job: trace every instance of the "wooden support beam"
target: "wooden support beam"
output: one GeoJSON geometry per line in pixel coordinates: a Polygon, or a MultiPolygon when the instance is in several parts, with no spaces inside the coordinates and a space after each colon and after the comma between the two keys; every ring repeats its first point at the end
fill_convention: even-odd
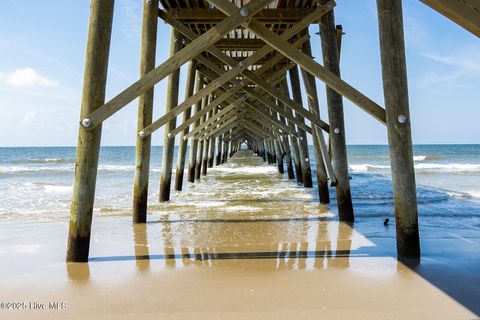
{"type": "MultiPolygon", "coordinates": [[[[145,223],[147,215],[148,193],[150,160],[151,144],[151,137],[144,139],[136,135],[136,152],[133,200],[133,223],[145,223]]],[[[155,68],[155,63],[158,19],[158,0],[143,3],[142,33],[141,38],[140,69],[140,78],[155,68]]],[[[154,91],[153,87],[139,97],[138,103],[137,124],[137,131],[141,130],[152,122],[154,91]]]]}
{"type": "Polygon", "coordinates": [[[259,0],[250,2],[245,7],[248,14],[242,15],[238,12],[228,17],[192,42],[183,49],[137,81],[108,102],[84,118],[82,122],[83,126],[90,130],[94,128],[125,106],[130,102],[151,88],[157,83],[179,68],[185,63],[198,55],[207,48],[219,40],[226,34],[243,22],[248,20],[273,0],[259,0]]]}
{"type": "MultiPolygon", "coordinates": [[[[273,48],[280,52],[288,58],[296,63],[313,75],[325,83],[331,88],[348,99],[378,120],[382,123],[385,123],[385,110],[377,104],[324,67],[280,37],[260,23],[253,21],[249,21],[241,24],[250,30],[273,48]]],[[[226,0],[207,0],[216,6],[220,10],[229,15],[235,15],[239,13],[239,8],[226,0]]],[[[331,6],[331,1],[324,5],[331,6]]]]}
{"type": "MultiPolygon", "coordinates": [[[[70,215],[68,239],[66,258],[67,262],[88,262],[92,219],[101,135],[101,126],[97,126],[94,130],[86,130],[83,126],[79,127],[77,152],[74,182],[70,215]]],[[[114,6],[114,0],[92,0],[90,6],[90,16],[85,67],[80,120],[103,105],[105,98],[105,91],[114,6]]]]}
{"type": "MultiPolygon", "coordinates": [[[[342,97],[339,93],[327,86],[326,90],[328,111],[330,127],[330,138],[333,167],[337,181],[336,186],[336,191],[339,219],[350,222],[354,221],[354,214],[351,196],[350,184],[347,155],[345,130],[343,108],[343,101],[342,97]]],[[[340,78],[340,65],[334,15],[333,10],[327,14],[321,17],[319,25],[320,29],[322,51],[326,69],[340,78]]],[[[323,159],[326,160],[325,165],[330,179],[333,185],[330,169],[330,161],[324,141],[322,141],[321,146],[323,159]]],[[[320,0],[321,3],[327,0],[320,0]]]]}
{"type": "MultiPolygon", "coordinates": [[[[171,119],[165,127],[162,155],[162,161],[160,181],[159,200],[161,202],[170,201],[170,196],[171,182],[175,139],[168,136],[168,135],[171,130],[175,129],[176,125],[176,117],[171,119]]],[[[178,69],[169,76],[167,85],[166,112],[168,112],[178,104],[180,69],[178,69]]],[[[170,55],[173,56],[182,49],[182,39],[183,39],[179,33],[172,29],[170,49],[170,55]]]]}
{"type": "MultiPolygon", "coordinates": [[[[294,101],[284,96],[259,76],[245,68],[240,72],[270,94],[274,96],[278,93],[280,99],[301,114],[324,129],[328,131],[328,125],[319,119],[318,119],[300,106],[296,105],[294,101]]],[[[191,40],[198,38],[198,35],[171,17],[164,13],[160,13],[159,16],[191,40]]],[[[324,14],[328,11],[326,6],[316,10],[314,13],[305,18],[297,25],[292,29],[300,31],[315,19],[324,14]]],[[[239,64],[236,60],[228,56],[213,46],[207,49],[222,61],[229,65],[234,69],[239,64]]],[[[207,59],[202,57],[198,57],[199,62],[203,63],[215,72],[221,75],[218,79],[227,78],[224,71],[220,69],[207,59]]],[[[252,60],[252,57],[263,57],[263,53],[258,52],[245,60],[245,65],[248,66],[254,63],[246,61],[252,60]]],[[[228,80],[239,74],[232,72],[233,75],[228,80]]],[[[160,122],[159,122],[154,125],[160,125],[160,122]]],[[[271,63],[271,67],[275,64],[271,63]]],[[[253,61],[259,60],[257,58],[253,61]]],[[[290,28],[287,32],[291,31],[290,28]]],[[[287,40],[290,37],[286,37],[287,40]]]]}
{"type": "MultiPolygon", "coordinates": [[[[245,87],[242,83],[237,83],[233,88],[227,89],[204,109],[197,113],[193,117],[177,128],[170,133],[171,137],[175,136],[191,124],[196,121],[201,117],[212,109],[233,96],[240,90],[245,87]]],[[[168,113],[163,116],[156,121],[155,121],[154,125],[148,127],[143,130],[143,136],[146,136],[152,133],[160,127],[172,114],[168,113]]],[[[256,75],[261,75],[268,70],[269,67],[266,65],[256,71],[256,75]]],[[[218,74],[223,74],[224,72],[220,70],[214,65],[211,69],[218,74]]],[[[191,102],[185,102],[178,106],[179,110],[183,109],[187,105],[191,102]]],[[[298,44],[303,44],[303,40],[298,41],[294,43],[298,44]]],[[[212,81],[215,80],[214,78],[209,76],[212,81]]],[[[274,57],[272,61],[277,61],[274,57]]],[[[230,101],[232,103],[236,103],[231,100],[230,101]]],[[[250,104],[247,100],[246,104],[250,104]]],[[[275,78],[275,75],[271,76],[275,78]]]]}
{"type": "Polygon", "coordinates": [[[400,258],[407,258],[420,259],[420,247],[418,223],[418,212],[411,132],[411,127],[409,107],[403,24],[402,4],[401,0],[377,0],[383,82],[387,119],[387,124],[393,185],[397,242],[397,253],[400,258]]]}
{"type": "Polygon", "coordinates": [[[248,107],[255,115],[260,117],[260,118],[264,119],[269,122],[276,127],[281,130],[284,134],[287,133],[296,137],[297,133],[294,129],[289,127],[282,123],[277,119],[276,119],[260,108],[256,108],[252,107],[249,105],[248,107]]]}
{"type": "Polygon", "coordinates": [[[224,109],[223,109],[214,116],[213,116],[183,137],[187,139],[191,137],[195,137],[196,139],[202,134],[210,130],[227,117],[238,113],[239,109],[237,104],[233,104],[224,109]]]}
{"type": "Polygon", "coordinates": [[[220,125],[216,128],[210,131],[200,138],[200,139],[205,140],[211,137],[214,137],[223,133],[228,130],[232,129],[233,127],[237,126],[241,123],[242,119],[242,117],[238,115],[234,117],[233,117],[228,120],[225,121],[220,125]]]}
{"type": "MultiPolygon", "coordinates": [[[[225,14],[219,10],[214,8],[170,8],[165,10],[178,20],[185,24],[214,24],[219,22],[226,18],[225,14]]],[[[314,10],[310,8],[266,8],[258,13],[252,18],[255,20],[270,25],[296,23],[305,15],[310,13],[314,10]]]]}
{"type": "MultiPolygon", "coordinates": [[[[302,171],[302,178],[304,187],[311,188],[313,187],[313,182],[311,174],[309,150],[306,133],[301,127],[297,126],[299,134],[299,154],[302,161],[301,165],[302,171]]],[[[290,85],[292,90],[292,97],[298,104],[303,105],[302,98],[298,68],[295,64],[295,67],[289,70],[290,85]]],[[[298,115],[298,121],[304,124],[304,118],[298,115]]],[[[309,133],[312,134],[312,132],[309,133]]]]}
{"type": "MultiPolygon", "coordinates": [[[[300,159],[299,146],[297,137],[289,137],[290,141],[289,141],[292,148],[293,159],[294,163],[297,182],[303,184],[303,178],[301,164],[302,166],[302,162],[300,159]]],[[[286,81],[285,77],[282,78],[284,79],[280,82],[279,87],[283,94],[289,96],[288,84],[286,81]]],[[[286,125],[295,130],[295,126],[292,122],[287,120],[286,125]]],[[[291,108],[286,109],[284,108],[288,113],[293,116],[293,112],[291,108]]]]}
{"type": "MultiPolygon", "coordinates": [[[[189,157],[188,172],[188,178],[187,176],[188,181],[194,183],[195,179],[196,162],[198,146],[198,140],[194,139],[190,139],[189,145],[190,145],[189,157]]],[[[198,71],[196,74],[196,86],[195,88],[196,92],[200,91],[204,84],[204,78],[198,71]]],[[[202,101],[200,100],[195,104],[194,109],[195,115],[201,111],[202,107],[202,101]]],[[[200,117],[192,124],[192,130],[193,130],[200,125],[200,117]]]]}
{"type": "MultiPolygon", "coordinates": [[[[196,163],[195,172],[195,180],[199,180],[201,176],[201,171],[203,156],[204,141],[203,140],[199,140],[198,142],[196,163]]],[[[203,110],[207,104],[208,106],[209,100],[209,96],[207,96],[202,99],[202,108],[203,110]]],[[[203,123],[207,120],[207,115],[204,115],[200,121],[200,125],[203,123]]]]}
{"type": "MultiPolygon", "coordinates": [[[[174,185],[175,190],[180,191],[182,190],[185,164],[186,157],[187,147],[188,142],[182,138],[189,133],[189,128],[188,126],[180,132],[179,146],[178,146],[176,171],[175,186],[174,185]]],[[[196,62],[191,60],[188,70],[187,75],[187,79],[185,91],[185,99],[193,95],[195,86],[196,70],[196,62]]],[[[183,115],[183,123],[186,123],[191,117],[192,112],[192,108],[188,108],[183,115]]],[[[172,137],[171,134],[172,130],[169,134],[170,139],[172,137]]]]}
{"type": "MultiPolygon", "coordinates": [[[[300,121],[296,118],[287,113],[287,112],[279,107],[270,100],[262,95],[257,93],[254,91],[250,89],[245,89],[245,91],[269,108],[272,110],[281,114],[289,120],[295,123],[297,126],[310,133],[312,132],[310,127],[300,121]]],[[[328,124],[327,127],[328,129],[328,124]]]]}
{"type": "Polygon", "coordinates": [[[313,123],[317,125],[324,130],[328,132],[329,128],[329,125],[323,121],[316,115],[303,108],[303,106],[298,104],[287,96],[278,90],[272,87],[264,80],[260,77],[256,76],[253,72],[249,72],[245,71],[244,74],[251,80],[266,92],[273,97],[279,99],[283,103],[290,107],[297,113],[301,115],[309,120],[313,123]]]}
{"type": "MultiPolygon", "coordinates": [[[[171,119],[183,111],[197,101],[230,81],[239,74],[260,59],[264,57],[273,50],[270,46],[266,45],[255,53],[239,63],[234,59],[228,56],[218,49],[212,46],[207,49],[215,56],[231,66],[232,67],[228,72],[221,71],[221,76],[213,81],[204,89],[185,101],[172,112],[167,113],[139,133],[140,135],[144,137],[152,133],[162,126],[171,119]]],[[[329,10],[323,8],[319,8],[284,33],[281,37],[287,40],[294,36],[297,33],[301,31],[313,21],[317,19],[319,15],[323,14],[329,10]]],[[[160,11],[158,16],[171,25],[178,31],[190,39],[197,41],[199,36],[164,12],[160,11]]],[[[199,56],[197,59],[214,69],[219,67],[212,66],[210,61],[199,56]]],[[[237,91],[244,87],[246,84],[238,84],[229,91],[237,91]]],[[[296,45],[302,43],[307,39],[299,39],[293,44],[296,45]]],[[[266,70],[262,66],[261,70],[266,70]]]]}
{"type": "MultiPolygon", "coordinates": [[[[318,142],[317,135],[321,140],[323,137],[323,133],[317,126],[313,125],[312,128],[313,148],[316,168],[319,197],[321,203],[330,203],[330,198],[328,186],[328,177],[325,166],[323,161],[322,150],[321,146],[318,142]]],[[[312,75],[307,72],[302,68],[301,70],[302,74],[303,82],[307,96],[308,104],[310,111],[314,113],[320,114],[319,107],[318,97],[315,79],[312,75]]],[[[304,44],[303,50],[306,51],[307,55],[311,55],[310,46],[309,42],[304,44]]]]}
{"type": "Polygon", "coordinates": [[[439,12],[462,27],[469,31],[478,37],[480,37],[480,2],[477,0],[419,0],[430,7],[435,10],[439,12]]]}

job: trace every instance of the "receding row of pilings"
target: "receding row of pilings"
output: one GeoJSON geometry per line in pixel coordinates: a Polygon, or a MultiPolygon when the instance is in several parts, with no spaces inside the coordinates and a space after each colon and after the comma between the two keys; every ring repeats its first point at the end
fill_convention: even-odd
{"type": "Polygon", "coordinates": [[[136,160],[133,199],[133,223],[146,223],[151,140],[150,134],[164,124],[165,129],[159,201],[169,201],[172,181],[175,136],[180,135],[174,188],[181,191],[189,148],[187,180],[192,182],[207,174],[208,168],[223,163],[238,150],[243,142],[271,165],[276,162],[279,172],[284,173],[285,162],[288,176],[309,188],[313,187],[307,138],[307,132],[312,138],[320,202],[330,202],[328,181],[335,186],[340,220],[353,222],[354,218],[348,171],[342,94],[352,100],[387,125],[390,149],[397,235],[397,250],[399,257],[418,258],[420,254],[418,230],[416,193],[408,100],[401,0],[377,0],[379,23],[383,83],[386,106],[384,110],[340,79],[340,54],[341,32],[335,25],[333,9],[328,0],[319,1],[329,9],[321,15],[319,20],[324,68],[312,59],[312,51],[305,27],[287,31],[281,36],[274,35],[250,18],[271,1],[261,0],[248,2],[244,11],[239,10],[226,0],[207,0],[231,16],[203,35],[190,35],[190,40],[186,39],[191,32],[178,24],[171,36],[170,59],[155,68],[155,60],[158,16],[162,14],[158,8],[158,0],[144,1],[140,73],[141,79],[105,105],[105,89],[114,4],[114,0],[92,0],[88,39],[76,165],[69,230],[67,261],[88,261],[90,237],[100,142],[103,121],[135,98],[139,96],[136,150],[136,160]],[[249,19],[248,26],[271,47],[294,62],[281,69],[272,59],[270,67],[281,75],[272,76],[268,84],[239,63],[226,72],[221,70],[213,75],[205,66],[218,70],[206,57],[197,55],[207,48],[232,65],[231,58],[211,46],[226,33],[249,19]],[[270,108],[264,109],[248,108],[248,98],[242,100],[242,110],[220,101],[229,100],[206,89],[215,85],[219,88],[228,81],[239,84],[226,76],[242,72],[276,99],[265,99],[255,91],[240,83],[244,91],[270,108]],[[168,75],[166,115],[152,124],[154,84],[168,75]],[[327,101],[329,125],[320,120],[319,104],[315,77],[327,83],[327,101]],[[180,66],[189,61],[184,103],[178,105],[180,66]],[[308,110],[299,107],[303,106],[300,75],[307,95],[308,110]],[[300,36],[295,43],[301,50],[286,41],[298,32],[300,36]],[[328,131],[330,149],[328,153],[322,130],[328,131]],[[183,122],[177,127],[177,116],[183,112],[183,122]],[[312,122],[309,128],[305,118],[312,122]]]}

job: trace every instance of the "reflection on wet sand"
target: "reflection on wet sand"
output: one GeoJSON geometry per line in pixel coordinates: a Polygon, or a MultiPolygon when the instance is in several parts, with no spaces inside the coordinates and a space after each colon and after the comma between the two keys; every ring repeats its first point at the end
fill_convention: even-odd
{"type": "Polygon", "coordinates": [[[76,283],[85,283],[89,280],[90,274],[90,269],[89,264],[85,263],[75,263],[71,262],[66,264],[67,273],[70,280],[74,281],[76,283]]]}
{"type": "MultiPolygon", "coordinates": [[[[324,221],[294,220],[285,222],[249,222],[220,225],[216,222],[212,224],[206,221],[197,222],[189,221],[181,224],[165,222],[148,226],[150,228],[160,228],[160,243],[153,244],[162,254],[153,254],[149,252],[149,246],[147,238],[147,225],[134,225],[133,230],[134,248],[135,256],[125,256],[97,257],[91,259],[92,262],[125,261],[134,260],[138,270],[144,272],[149,270],[151,260],[164,260],[164,266],[169,268],[186,266],[191,265],[214,266],[218,260],[253,260],[257,259],[270,260],[272,269],[286,268],[298,270],[309,269],[348,268],[352,244],[353,229],[351,225],[334,221],[324,221]],[[210,242],[212,235],[216,236],[216,241],[210,242]],[[298,239],[293,242],[289,239],[298,239]],[[231,236],[226,238],[221,235],[231,236]]],[[[360,246],[363,238],[358,235],[357,239],[360,246]]],[[[365,256],[358,252],[355,256],[365,256]]]]}
{"type": "Polygon", "coordinates": [[[147,229],[145,224],[138,224],[134,226],[134,236],[135,248],[136,266],[138,270],[143,272],[149,270],[150,266],[150,258],[149,253],[147,233],[147,229]]]}

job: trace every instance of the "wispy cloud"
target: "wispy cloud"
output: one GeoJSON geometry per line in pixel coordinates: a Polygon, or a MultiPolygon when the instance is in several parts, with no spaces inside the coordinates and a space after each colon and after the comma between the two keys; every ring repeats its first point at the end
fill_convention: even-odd
{"type": "Polygon", "coordinates": [[[443,54],[421,53],[422,56],[428,59],[438,63],[443,66],[442,72],[435,72],[427,74],[422,80],[419,85],[422,87],[426,87],[441,84],[447,85],[449,87],[477,87],[480,82],[480,46],[471,46],[458,51],[443,54]]]}
{"type": "Polygon", "coordinates": [[[47,87],[51,88],[55,87],[59,87],[59,82],[56,80],[50,79],[42,75],[35,70],[29,67],[24,68],[15,70],[3,76],[5,84],[10,87],[15,88],[43,88],[47,87]]]}
{"type": "Polygon", "coordinates": [[[120,0],[117,10],[119,16],[116,20],[121,22],[121,29],[124,34],[129,38],[139,38],[141,31],[142,1],[132,0],[120,0]]]}

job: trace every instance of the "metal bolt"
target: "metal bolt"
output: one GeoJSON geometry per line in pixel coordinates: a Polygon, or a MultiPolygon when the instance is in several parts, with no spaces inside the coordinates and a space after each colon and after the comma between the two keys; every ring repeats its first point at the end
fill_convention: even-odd
{"type": "Polygon", "coordinates": [[[301,140],[305,139],[301,136],[300,139],[301,140]]]}
{"type": "Polygon", "coordinates": [[[248,16],[249,14],[250,13],[248,8],[246,7],[244,7],[240,9],[240,15],[244,17],[248,16]]]}
{"type": "Polygon", "coordinates": [[[171,133],[167,133],[169,134],[167,135],[170,140],[172,138],[172,134],[171,133]]]}
{"type": "Polygon", "coordinates": [[[407,120],[407,116],[405,115],[399,115],[398,118],[398,122],[401,123],[405,123],[407,120]]]}
{"type": "Polygon", "coordinates": [[[152,0],[146,0],[146,3],[150,5],[152,2],[152,0]]]}
{"type": "Polygon", "coordinates": [[[144,138],[145,136],[145,132],[143,131],[141,131],[138,133],[139,137],[144,138]]]}
{"type": "Polygon", "coordinates": [[[84,119],[83,119],[81,123],[82,123],[83,126],[87,128],[91,126],[92,123],[90,119],[86,118],[84,119]]]}
{"type": "Polygon", "coordinates": [[[335,134],[339,134],[340,133],[340,129],[339,128],[335,128],[334,131],[335,134]]]}
{"type": "Polygon", "coordinates": [[[309,160],[309,158],[305,158],[305,161],[308,162],[309,160]]]}
{"type": "Polygon", "coordinates": [[[243,67],[241,68],[245,67],[246,64],[244,60],[243,60],[239,62],[240,67],[243,67]]]}

